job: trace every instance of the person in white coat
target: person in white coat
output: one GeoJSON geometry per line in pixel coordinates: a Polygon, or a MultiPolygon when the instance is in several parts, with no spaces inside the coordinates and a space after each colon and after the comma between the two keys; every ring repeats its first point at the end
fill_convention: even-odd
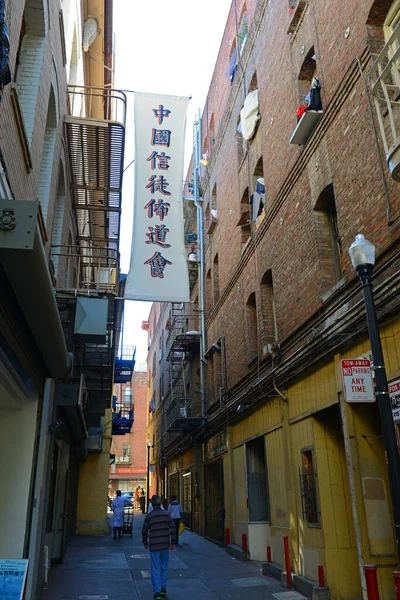
{"type": "Polygon", "coordinates": [[[124,506],[129,505],[129,501],[121,495],[121,491],[119,489],[117,492],[116,498],[113,500],[111,508],[114,513],[113,524],[113,531],[114,535],[113,539],[116,540],[118,535],[119,540],[122,536],[123,523],[124,511],[124,506]]]}

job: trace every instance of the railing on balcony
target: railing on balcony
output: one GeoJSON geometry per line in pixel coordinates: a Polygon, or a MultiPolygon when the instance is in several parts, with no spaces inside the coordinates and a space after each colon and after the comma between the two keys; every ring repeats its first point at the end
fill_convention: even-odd
{"type": "Polygon", "coordinates": [[[118,400],[117,396],[113,396],[112,405],[112,435],[123,435],[131,433],[132,426],[134,421],[134,417],[132,395],[127,402],[125,398],[118,400]]]}
{"type": "Polygon", "coordinates": [[[198,411],[193,405],[192,398],[180,398],[172,401],[166,412],[167,426],[169,431],[185,430],[186,431],[194,429],[202,424],[202,417],[198,415],[198,411]]]}
{"type": "Polygon", "coordinates": [[[94,291],[104,293],[117,294],[117,287],[119,271],[119,254],[116,250],[104,248],[72,246],[64,245],[51,245],[50,257],[53,263],[57,290],[74,290],[84,292],[94,291]]]}
{"type": "Polygon", "coordinates": [[[69,113],[65,118],[65,135],[69,154],[70,172],[70,186],[77,223],[79,243],[81,247],[91,247],[95,245],[101,249],[117,251],[119,246],[123,171],[126,116],[126,97],[124,93],[117,90],[102,88],[72,86],[68,88],[69,100],[69,113]]]}
{"type": "Polygon", "coordinates": [[[200,333],[198,330],[199,325],[198,323],[199,319],[197,315],[186,314],[186,305],[182,304],[173,304],[170,317],[167,323],[168,334],[166,340],[166,349],[167,361],[179,355],[177,353],[188,352],[193,354],[197,352],[200,346],[200,333]]]}
{"type": "Polygon", "coordinates": [[[372,87],[372,91],[387,162],[392,176],[396,181],[400,182],[400,111],[398,108],[400,105],[400,23],[399,23],[372,67],[370,77],[372,87]]]}
{"type": "Polygon", "coordinates": [[[132,346],[125,346],[120,348],[117,354],[115,361],[114,382],[122,384],[131,381],[135,365],[135,359],[136,347],[132,346]]]}
{"type": "Polygon", "coordinates": [[[80,86],[68,85],[68,115],[81,118],[101,120],[116,121],[120,123],[125,127],[126,125],[126,115],[127,101],[126,94],[119,90],[100,87],[88,86],[80,86]]]}
{"type": "Polygon", "coordinates": [[[116,457],[115,460],[116,463],[126,463],[130,464],[131,462],[131,457],[129,456],[122,456],[120,457],[116,457]]]}

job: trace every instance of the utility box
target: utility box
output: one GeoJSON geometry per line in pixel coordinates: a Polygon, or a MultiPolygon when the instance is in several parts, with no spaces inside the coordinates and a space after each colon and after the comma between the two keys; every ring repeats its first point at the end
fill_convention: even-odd
{"type": "Polygon", "coordinates": [[[108,300],[95,298],[77,297],[76,314],[75,319],[74,334],[79,341],[86,343],[106,344],[106,340],[108,316],[108,300]]]}

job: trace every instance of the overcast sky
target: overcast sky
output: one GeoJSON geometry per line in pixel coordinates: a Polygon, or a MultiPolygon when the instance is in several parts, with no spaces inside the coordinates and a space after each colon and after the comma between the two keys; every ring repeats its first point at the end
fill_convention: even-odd
{"type": "MultiPolygon", "coordinates": [[[[183,177],[185,176],[192,151],[193,122],[199,108],[203,110],[211,79],[232,0],[147,0],[114,0],[115,60],[116,65],[115,87],[119,89],[185,96],[192,96],[189,106],[186,134],[185,166],[183,177]]],[[[124,345],[135,345],[137,349],[136,357],[137,363],[136,370],[146,370],[147,333],[141,330],[141,322],[148,319],[151,303],[125,301],[124,345]]],[[[132,164],[126,171],[124,176],[121,239],[121,271],[126,274],[129,269],[132,221],[133,185],[134,168],[132,164]]],[[[128,106],[125,157],[125,168],[134,158],[133,94],[128,93],[128,106]]]]}

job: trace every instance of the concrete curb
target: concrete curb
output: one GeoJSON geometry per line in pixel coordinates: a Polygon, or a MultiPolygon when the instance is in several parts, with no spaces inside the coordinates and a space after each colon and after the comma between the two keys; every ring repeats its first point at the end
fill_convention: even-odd
{"type": "Polygon", "coordinates": [[[250,557],[249,552],[245,551],[243,551],[241,547],[237,545],[231,544],[225,547],[228,554],[241,561],[249,561],[250,557]]]}
{"type": "MultiPolygon", "coordinates": [[[[330,596],[328,587],[319,587],[315,582],[297,574],[292,574],[293,589],[299,593],[313,600],[329,600],[330,596]]],[[[281,581],[281,586],[287,588],[286,579],[286,573],[280,565],[275,563],[262,563],[262,571],[263,575],[271,577],[281,581]]]]}

